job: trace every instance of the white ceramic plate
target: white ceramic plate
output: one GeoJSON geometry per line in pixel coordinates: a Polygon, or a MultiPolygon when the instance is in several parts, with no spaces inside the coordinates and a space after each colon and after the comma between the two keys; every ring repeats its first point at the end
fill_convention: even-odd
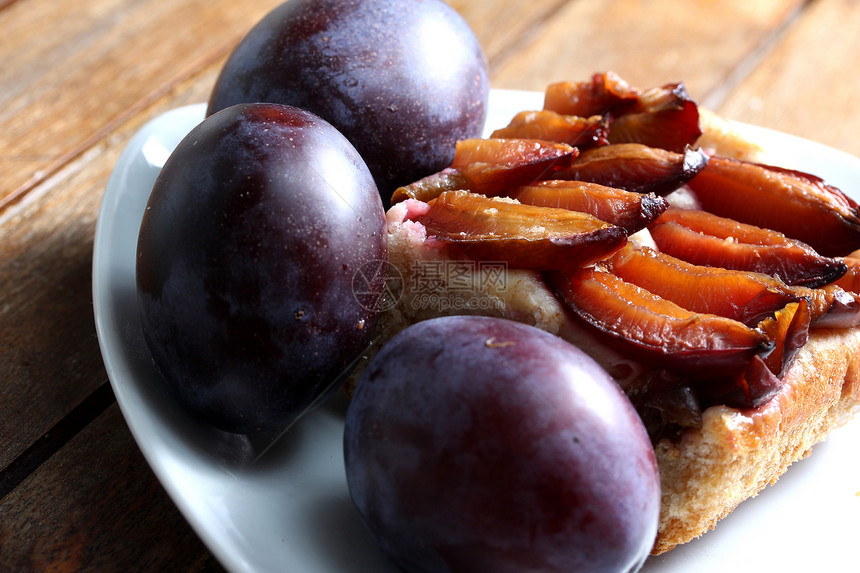
{"type": "MultiPolygon", "coordinates": [[[[108,181],[96,232],[93,266],[93,292],[96,324],[103,357],[117,401],[138,444],[159,480],[200,537],[228,570],[235,572],[395,572],[371,541],[349,500],[342,458],[342,423],[345,405],[337,397],[300,421],[273,445],[256,464],[244,461],[257,454],[262,446],[197,425],[164,394],[142,338],[135,299],[134,259],[138,230],[149,192],[163,162],[182,137],[203,118],[205,106],[196,105],[168,111],[143,127],[128,144],[108,181]]],[[[662,572],[842,570],[854,555],[860,516],[860,424],[859,420],[834,433],[811,457],[795,465],[776,485],[744,504],[709,534],[647,563],[645,571],[662,572]]],[[[764,129],[741,126],[771,152],[775,161],[818,174],[857,198],[860,188],[860,159],[805,140],[764,129]]],[[[506,125],[515,112],[542,107],[541,93],[493,90],[487,130],[506,125]]]]}

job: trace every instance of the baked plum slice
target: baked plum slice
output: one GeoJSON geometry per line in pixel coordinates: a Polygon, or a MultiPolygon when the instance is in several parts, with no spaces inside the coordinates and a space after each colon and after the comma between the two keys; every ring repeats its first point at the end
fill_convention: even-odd
{"type": "Polygon", "coordinates": [[[825,256],[841,256],[860,248],[860,220],[857,203],[837,188],[827,184],[820,178],[807,173],[717,156],[713,156],[704,169],[688,182],[700,202],[703,210],[742,222],[774,230],[806,243],[825,256]]]}
{"type": "Polygon", "coordinates": [[[792,364],[797,353],[807,342],[811,320],[807,299],[801,299],[796,302],[789,304],[758,324],[758,328],[765,333],[774,345],[774,350],[768,354],[758,356],[773,374],[780,377],[792,364]]]}
{"type": "Polygon", "coordinates": [[[796,286],[789,287],[799,296],[808,301],[812,324],[810,328],[849,328],[860,325],[860,294],[846,290],[835,284],[830,284],[823,287],[815,288],[796,286]]]}
{"type": "Polygon", "coordinates": [[[586,117],[560,114],[546,109],[540,111],[526,111],[518,113],[506,127],[496,130],[491,134],[491,138],[515,138],[536,139],[566,143],[576,146],[581,149],[609,144],[609,118],[597,115],[586,117]]]}
{"type": "Polygon", "coordinates": [[[560,208],[588,213],[602,220],[625,229],[628,234],[632,234],[644,228],[658,218],[670,206],[665,198],[652,194],[636,193],[585,181],[548,180],[517,188],[510,195],[522,203],[536,206],[560,208]]]}
{"type": "Polygon", "coordinates": [[[860,293],[860,259],[854,253],[842,259],[846,266],[846,273],[832,283],[848,291],[856,293],[860,293]]]}
{"type": "Polygon", "coordinates": [[[789,303],[754,326],[716,315],[691,311],[624,280],[603,268],[590,266],[573,273],[544,273],[547,279],[576,318],[603,339],[605,343],[667,373],[649,387],[641,390],[641,400],[646,402],[683,384],[692,384],[703,400],[703,406],[719,403],[737,407],[754,407],[768,401],[782,386],[781,377],[808,338],[810,319],[806,299],[789,303]]]}
{"type": "Polygon", "coordinates": [[[467,190],[490,196],[499,195],[511,187],[527,184],[552,177],[554,173],[567,168],[578,154],[578,149],[564,143],[530,139],[487,139],[474,138],[457,141],[453,162],[449,167],[397,189],[390,200],[392,204],[408,199],[415,199],[426,202],[434,198],[444,191],[467,190]]]}
{"type": "Polygon", "coordinates": [[[675,83],[641,92],[638,104],[625,113],[614,117],[609,134],[609,143],[639,143],[680,153],[684,152],[685,148],[694,144],[702,134],[699,122],[698,105],[691,99],[682,83],[675,83]]]}
{"type": "Polygon", "coordinates": [[[680,153],[660,149],[637,143],[621,143],[584,150],[576,157],[570,167],[557,174],[555,178],[573,180],[588,181],[633,192],[666,195],[676,190],[692,179],[703,170],[710,157],[701,150],[689,148],[680,153]]]}
{"type": "Polygon", "coordinates": [[[428,203],[428,210],[414,219],[425,227],[429,244],[440,243],[471,259],[483,261],[506,261],[511,268],[546,270],[569,269],[601,260],[626,244],[627,236],[624,230],[600,220],[586,213],[521,204],[506,198],[491,198],[464,191],[445,192],[428,203]]]}
{"type": "Polygon", "coordinates": [[[602,115],[608,111],[635,106],[639,100],[639,90],[631,86],[616,73],[609,71],[604,73],[594,74],[590,80],[577,82],[564,81],[551,84],[545,90],[544,109],[567,115],[575,115],[585,117],[596,115],[602,115]]]}
{"type": "Polygon", "coordinates": [[[790,238],[781,233],[700,210],[673,208],[668,209],[648,228],[660,251],[694,264],[758,272],[779,277],[788,285],[800,285],[814,288],[829,284],[843,275],[847,267],[843,260],[823,256],[807,244],[790,238]]]}
{"type": "Polygon", "coordinates": [[[691,264],[666,254],[647,247],[635,248],[628,245],[613,255],[608,262],[609,267],[615,275],[694,312],[714,314],[733,319],[748,325],[754,326],[792,302],[796,302],[800,296],[781,281],[767,275],[691,264]]]}
{"type": "Polygon", "coordinates": [[[549,85],[545,93],[544,109],[565,115],[575,115],[585,117],[608,115],[612,119],[608,137],[611,143],[640,143],[677,152],[683,152],[686,146],[694,144],[701,134],[698,106],[688,93],[682,83],[672,83],[642,91],[633,87],[611,71],[601,74],[595,74],[590,81],[576,82],[561,82],[549,85]]]}
{"type": "Polygon", "coordinates": [[[614,274],[690,310],[715,314],[731,318],[752,326],[779,311],[789,303],[806,299],[812,328],[847,328],[860,325],[860,295],[831,284],[817,288],[787,285],[777,277],[757,272],[729,270],[719,267],[696,265],[646,247],[637,248],[627,245],[606,260],[614,274]]]}
{"type": "Polygon", "coordinates": [[[775,345],[763,331],[734,320],[716,315],[691,311],[624,280],[608,271],[597,267],[587,267],[571,273],[545,273],[546,278],[575,317],[601,334],[610,346],[627,352],[643,362],[698,377],[712,377],[733,375],[745,369],[753,357],[771,352],[775,345]]]}
{"type": "Polygon", "coordinates": [[[810,317],[805,298],[795,303],[791,303],[776,313],[774,317],[760,323],[759,328],[774,342],[774,348],[769,354],[755,355],[748,365],[738,374],[697,383],[697,392],[703,406],[722,404],[738,408],[756,408],[767,402],[779,392],[783,385],[782,376],[790,367],[798,352],[807,343],[810,323],[810,317]]]}

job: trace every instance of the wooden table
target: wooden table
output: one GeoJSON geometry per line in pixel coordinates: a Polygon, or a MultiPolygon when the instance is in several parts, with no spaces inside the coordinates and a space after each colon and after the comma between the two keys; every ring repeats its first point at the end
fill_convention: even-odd
{"type": "MultiPolygon", "coordinates": [[[[221,568],[181,516],[151,472],[130,435],[108,383],[95,334],[91,293],[91,254],[98,210],[108,175],[129,138],[145,122],[164,111],[186,103],[204,101],[227,54],[247,30],[279,0],[0,0],[0,570],[153,570],[217,570],[221,568]]],[[[733,118],[797,134],[860,156],[860,86],[854,56],[860,52],[860,3],[850,0],[743,0],[682,2],[654,0],[455,0],[451,3],[468,20],[486,50],[494,87],[542,90],[551,81],[588,78],[595,71],[613,70],[641,88],[683,79],[695,99],[733,118]]]]}

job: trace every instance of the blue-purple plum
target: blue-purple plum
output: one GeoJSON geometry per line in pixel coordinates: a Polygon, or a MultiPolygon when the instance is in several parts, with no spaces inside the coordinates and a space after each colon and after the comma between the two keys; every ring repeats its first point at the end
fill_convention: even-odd
{"type": "Polygon", "coordinates": [[[486,59],[475,35],[459,14],[442,0],[290,0],[275,8],[251,29],[229,57],[218,78],[209,101],[209,114],[237,103],[262,101],[288,104],[314,112],[334,125],[353,143],[368,164],[386,204],[395,189],[450,165],[456,140],[480,136],[485,120],[490,86],[486,59]]]}
{"type": "Polygon", "coordinates": [[[377,313],[373,293],[381,293],[385,280],[368,280],[358,298],[352,286],[355,276],[375,276],[365,270],[388,258],[383,208],[371,175],[354,147],[331,125],[307,111],[274,104],[236,105],[207,118],[181,141],[164,166],[152,190],[142,222],[137,248],[136,277],[142,329],[156,367],[177,399],[201,419],[223,430],[244,434],[280,429],[296,419],[333,387],[370,340],[377,313]]]}
{"type": "Polygon", "coordinates": [[[656,536],[661,492],[655,455],[643,423],[617,384],[587,355],[562,339],[530,326],[501,319],[473,315],[430,319],[401,331],[382,348],[362,374],[348,409],[344,433],[344,452],[349,493],[363,521],[383,551],[407,572],[630,572],[639,569],[649,553],[656,536]]]}

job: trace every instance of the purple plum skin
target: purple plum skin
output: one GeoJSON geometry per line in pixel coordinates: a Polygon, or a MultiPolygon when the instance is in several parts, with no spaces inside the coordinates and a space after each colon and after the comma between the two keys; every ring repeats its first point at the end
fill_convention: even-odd
{"type": "Polygon", "coordinates": [[[233,51],[220,74],[209,100],[208,114],[242,102],[276,102],[306,109],[326,119],[352,142],[369,165],[386,206],[394,189],[448,166],[452,162],[456,140],[480,136],[485,120],[490,85],[487,64],[481,46],[466,22],[442,0],[288,0],[262,19],[233,51]]]}
{"type": "Polygon", "coordinates": [[[348,409],[344,437],[345,463],[350,494],[365,524],[382,549],[403,569],[410,572],[598,572],[625,572],[639,569],[649,553],[656,536],[661,494],[655,455],[641,419],[616,383],[589,357],[565,341],[528,325],[489,317],[457,316],[432,319],[407,328],[385,345],[364,371],[348,409]]]}
{"type": "MultiPolygon", "coordinates": [[[[144,336],[157,368],[178,400],[202,420],[225,431],[247,434],[278,429],[292,422],[331,387],[369,342],[377,314],[373,306],[360,304],[352,289],[353,276],[365,263],[388,258],[382,205],[370,172],[350,143],[334,128],[309,112],[280,105],[251,104],[234,106],[204,120],[183,139],[164,166],[152,190],[139,233],[136,267],[137,295],[144,336]]],[[[384,282],[371,286],[381,292],[384,282]]]]}

